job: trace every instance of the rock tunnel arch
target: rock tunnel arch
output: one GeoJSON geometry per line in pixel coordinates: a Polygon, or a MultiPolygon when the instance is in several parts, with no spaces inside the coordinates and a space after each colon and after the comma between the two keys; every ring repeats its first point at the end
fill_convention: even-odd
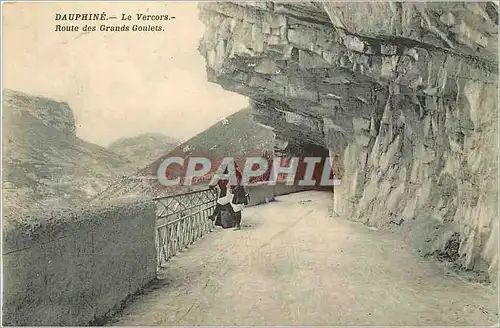
{"type": "Polygon", "coordinates": [[[403,222],[412,233],[412,241],[422,254],[433,255],[445,250],[450,240],[459,242],[458,255],[453,257],[454,264],[463,269],[485,271],[492,282],[497,282],[498,256],[498,147],[497,141],[498,127],[498,7],[489,3],[361,3],[340,2],[288,3],[275,2],[243,3],[201,3],[201,18],[208,30],[200,44],[200,52],[207,60],[208,79],[229,90],[249,96],[255,120],[272,128],[288,149],[321,147],[328,150],[342,183],[334,190],[334,209],[341,216],[373,226],[384,227],[403,222]]]}

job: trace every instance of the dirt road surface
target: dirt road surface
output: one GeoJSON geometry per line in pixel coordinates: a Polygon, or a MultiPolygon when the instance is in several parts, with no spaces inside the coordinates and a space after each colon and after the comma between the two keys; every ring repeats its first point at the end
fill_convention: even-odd
{"type": "Polygon", "coordinates": [[[431,260],[421,258],[394,234],[371,230],[362,225],[343,219],[329,217],[328,210],[332,195],[324,192],[304,192],[280,197],[276,202],[245,209],[243,215],[243,229],[238,231],[218,229],[169,261],[168,267],[160,274],[160,280],[135,299],[110,321],[109,325],[361,325],[493,325],[497,322],[497,292],[489,287],[465,281],[431,260]]]}

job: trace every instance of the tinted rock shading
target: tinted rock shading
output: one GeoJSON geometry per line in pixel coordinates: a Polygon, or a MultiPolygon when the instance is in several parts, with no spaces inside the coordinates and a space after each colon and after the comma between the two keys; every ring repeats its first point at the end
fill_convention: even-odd
{"type": "Polygon", "coordinates": [[[126,159],[103,147],[84,141],[76,136],[75,118],[71,109],[67,103],[10,90],[3,90],[3,169],[4,215],[9,218],[3,222],[14,220],[23,220],[27,215],[52,209],[75,206],[104,189],[114,176],[129,170],[131,163],[126,159]]]}
{"type": "Polygon", "coordinates": [[[254,119],[273,128],[280,152],[291,155],[302,153],[313,145],[329,149],[336,172],[343,184],[335,188],[334,205],[336,213],[378,228],[395,226],[408,233],[409,239],[422,254],[433,255],[462,269],[480,273],[496,283],[498,263],[497,177],[498,71],[497,55],[498,7],[493,3],[255,3],[200,3],[200,17],[208,29],[200,44],[200,52],[205,57],[208,79],[229,90],[248,96],[251,100],[254,119]]]}

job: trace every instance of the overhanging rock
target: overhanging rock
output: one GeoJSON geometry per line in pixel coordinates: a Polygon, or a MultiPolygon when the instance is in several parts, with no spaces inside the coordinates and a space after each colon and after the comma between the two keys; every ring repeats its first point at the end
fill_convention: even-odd
{"type": "Polygon", "coordinates": [[[410,227],[415,245],[426,254],[440,254],[452,238],[461,245],[452,258],[460,267],[485,273],[496,283],[498,230],[497,219],[497,167],[498,77],[497,55],[498,7],[491,3],[276,3],[272,2],[240,3],[200,3],[200,16],[207,28],[199,50],[206,59],[208,79],[227,89],[247,96],[252,100],[254,117],[258,122],[272,127],[280,139],[289,141],[288,149],[303,150],[298,144],[314,144],[328,149],[335,160],[343,184],[335,190],[335,210],[346,217],[380,227],[394,225],[410,227]]]}

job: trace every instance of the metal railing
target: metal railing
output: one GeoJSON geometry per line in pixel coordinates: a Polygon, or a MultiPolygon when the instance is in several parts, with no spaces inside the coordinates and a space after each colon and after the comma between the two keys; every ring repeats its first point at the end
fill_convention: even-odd
{"type": "Polygon", "coordinates": [[[157,212],[156,240],[158,268],[162,268],[169,259],[206,234],[212,231],[214,226],[212,221],[207,218],[212,213],[215,206],[217,196],[215,190],[205,189],[206,190],[197,191],[154,199],[156,204],[157,212]]]}

